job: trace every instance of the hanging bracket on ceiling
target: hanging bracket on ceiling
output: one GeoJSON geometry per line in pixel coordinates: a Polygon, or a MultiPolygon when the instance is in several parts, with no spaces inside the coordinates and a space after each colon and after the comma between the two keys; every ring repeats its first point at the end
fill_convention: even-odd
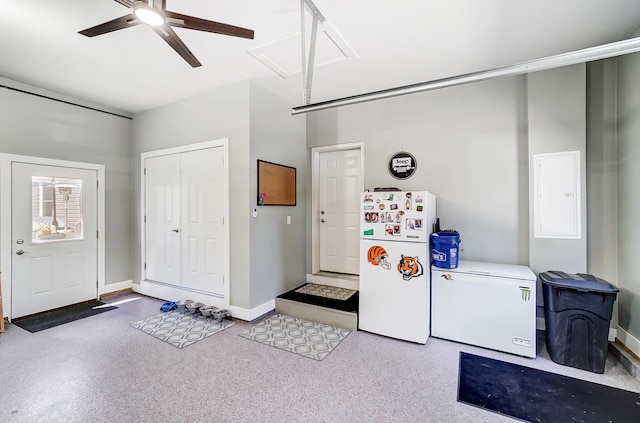
{"type": "Polygon", "coordinates": [[[311,101],[311,93],[312,85],[315,54],[317,39],[317,30],[318,22],[325,23],[325,18],[311,0],[300,0],[301,6],[301,28],[302,60],[303,92],[303,101],[305,105],[309,105],[311,101]],[[308,47],[306,40],[306,29],[305,10],[307,10],[312,14],[311,33],[308,47]]]}

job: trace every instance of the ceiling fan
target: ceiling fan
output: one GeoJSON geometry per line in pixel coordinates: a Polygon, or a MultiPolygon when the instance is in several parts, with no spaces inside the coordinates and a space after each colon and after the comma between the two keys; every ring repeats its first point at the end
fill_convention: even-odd
{"type": "Polygon", "coordinates": [[[131,8],[132,13],[78,32],[88,37],[92,37],[110,32],[135,26],[143,23],[148,25],[194,68],[202,65],[177,35],[171,27],[176,27],[197,30],[250,39],[254,39],[254,31],[248,29],[190,16],[166,10],[166,0],[114,0],[124,6],[131,8]]]}

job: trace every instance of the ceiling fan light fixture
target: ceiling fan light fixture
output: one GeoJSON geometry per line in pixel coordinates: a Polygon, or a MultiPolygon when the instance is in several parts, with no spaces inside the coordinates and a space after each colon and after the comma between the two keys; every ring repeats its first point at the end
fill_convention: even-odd
{"type": "Polygon", "coordinates": [[[136,17],[141,21],[151,26],[162,26],[165,22],[165,18],[164,14],[160,11],[154,8],[149,6],[145,2],[141,1],[137,1],[134,5],[133,12],[136,17]]]}

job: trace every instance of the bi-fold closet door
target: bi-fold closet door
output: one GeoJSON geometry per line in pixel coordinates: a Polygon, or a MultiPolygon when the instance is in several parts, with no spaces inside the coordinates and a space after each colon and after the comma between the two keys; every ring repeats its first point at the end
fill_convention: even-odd
{"type": "Polygon", "coordinates": [[[222,147],[190,151],[145,158],[145,279],[217,295],[224,295],[224,223],[227,197],[224,188],[224,156],[222,147]]]}

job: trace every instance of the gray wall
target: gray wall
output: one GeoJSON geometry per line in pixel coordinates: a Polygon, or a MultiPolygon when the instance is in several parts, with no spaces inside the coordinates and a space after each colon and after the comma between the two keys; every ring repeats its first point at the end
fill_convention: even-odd
{"type": "MultiPolygon", "coordinates": [[[[231,239],[230,298],[231,304],[243,308],[250,308],[250,268],[246,265],[250,250],[249,191],[249,82],[241,82],[135,115],[133,125],[134,155],[134,175],[140,175],[140,153],[225,138],[229,138],[230,235],[231,239]]],[[[137,246],[141,245],[140,234],[140,204],[138,200],[135,210],[136,227],[135,234],[137,246]]],[[[134,282],[140,281],[140,251],[138,247],[136,254],[134,282]]],[[[135,190],[136,198],[140,198],[140,177],[135,178],[135,190]]]]}
{"type": "MultiPolygon", "coordinates": [[[[306,175],[306,160],[304,142],[304,120],[292,118],[290,108],[280,98],[253,82],[246,81],[224,87],[193,97],[135,115],[133,127],[134,149],[134,174],[140,175],[140,153],[223,138],[229,138],[231,267],[230,274],[231,305],[247,309],[256,307],[302,281],[304,264],[304,203],[292,208],[274,207],[262,207],[256,220],[251,217],[252,208],[256,206],[257,185],[256,158],[290,165],[298,168],[298,180],[303,182],[306,175]],[[292,215],[292,225],[286,225],[286,215],[292,215]]],[[[136,202],[136,245],[140,245],[140,203],[136,202]]],[[[304,183],[298,185],[299,198],[305,198],[304,183]]],[[[136,199],[140,194],[140,177],[135,180],[136,199]]],[[[140,280],[140,268],[136,264],[134,282],[140,280]]],[[[136,263],[141,261],[137,251],[136,263]]]]}
{"type": "MultiPolygon", "coordinates": [[[[437,196],[438,213],[443,227],[457,229],[462,235],[460,259],[529,265],[536,272],[559,269],[571,272],[586,271],[587,248],[586,213],[586,77],[585,64],[516,77],[491,80],[450,88],[312,113],[308,116],[307,143],[309,147],[356,142],[365,142],[365,186],[370,189],[382,186],[393,186],[408,190],[426,189],[437,196]],[[582,209],[583,238],[579,240],[541,240],[530,237],[530,164],[533,154],[563,151],[576,150],[581,151],[582,209]],[[396,151],[407,150],[417,158],[417,172],[408,180],[400,181],[391,177],[387,170],[388,160],[396,151]]],[[[543,306],[541,291],[537,299],[538,305],[543,306]]]]}
{"type": "Polygon", "coordinates": [[[638,187],[640,177],[640,55],[636,53],[618,58],[617,122],[618,146],[618,275],[620,293],[618,297],[619,325],[637,339],[640,339],[640,226],[638,218],[640,214],[640,191],[638,187]]]}
{"type": "MultiPolygon", "coordinates": [[[[0,88],[0,152],[14,154],[91,163],[105,165],[106,200],[106,269],[105,284],[131,280],[132,265],[131,258],[137,249],[132,230],[133,203],[130,142],[132,120],[16,91],[0,88]]],[[[0,77],[0,84],[72,102],[98,107],[79,99],[75,99],[9,80],[0,77]]]]}
{"type": "Polygon", "coordinates": [[[258,217],[251,219],[250,254],[251,280],[251,306],[254,307],[271,300],[278,295],[299,285],[305,281],[306,226],[305,213],[307,151],[305,145],[306,132],[304,116],[292,116],[290,104],[256,83],[251,83],[250,127],[251,131],[250,166],[251,172],[250,185],[251,207],[258,207],[258,217]],[[296,168],[296,206],[257,206],[257,163],[258,159],[296,168]],[[291,216],[291,224],[287,225],[287,216],[291,216]]]}
{"type": "Polygon", "coordinates": [[[365,186],[370,189],[383,186],[393,186],[408,190],[428,190],[436,195],[438,212],[443,227],[456,229],[462,234],[461,259],[520,264],[529,264],[528,224],[528,161],[526,109],[526,77],[512,77],[450,88],[312,113],[308,115],[307,142],[309,147],[356,142],[365,142],[365,186]],[[401,149],[415,155],[418,164],[416,173],[407,180],[396,180],[387,171],[388,159],[401,149]]]}
{"type": "MultiPolygon", "coordinates": [[[[586,114],[586,68],[584,64],[529,74],[527,78],[528,84],[528,93],[529,164],[535,154],[569,151],[580,151],[581,193],[581,239],[564,239],[534,238],[533,233],[533,223],[531,222],[529,266],[537,273],[549,270],[561,270],[572,273],[587,271],[586,190],[586,114]]],[[[530,194],[533,194],[533,174],[530,170],[530,194]]],[[[531,219],[533,222],[533,207],[531,208],[531,219]]],[[[530,205],[533,206],[533,197],[530,197],[530,205]]]]}
{"type": "MultiPolygon", "coordinates": [[[[618,284],[618,224],[617,215],[618,189],[616,102],[616,75],[617,71],[616,60],[590,62],[587,66],[587,155],[586,159],[587,171],[587,272],[602,278],[616,285],[618,284]]],[[[617,324],[616,307],[611,321],[614,328],[617,324]]]]}

